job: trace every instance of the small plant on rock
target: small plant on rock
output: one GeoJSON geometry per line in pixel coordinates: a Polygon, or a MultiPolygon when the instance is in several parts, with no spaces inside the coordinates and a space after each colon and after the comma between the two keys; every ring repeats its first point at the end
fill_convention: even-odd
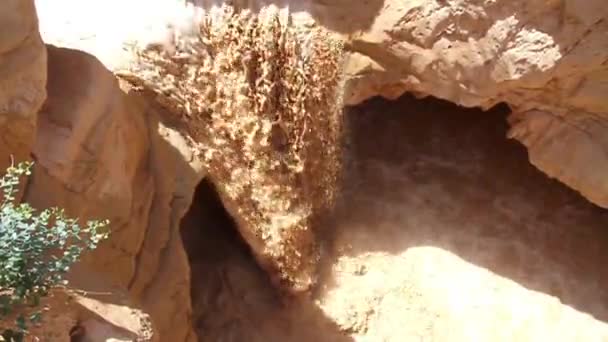
{"type": "Polygon", "coordinates": [[[51,208],[38,212],[27,203],[15,203],[21,177],[30,175],[32,163],[21,163],[16,166],[11,166],[0,180],[0,188],[4,197],[0,203],[0,320],[16,317],[15,323],[2,324],[4,331],[0,330],[0,341],[22,341],[30,323],[37,323],[41,318],[40,300],[49,294],[50,290],[65,283],[64,276],[72,264],[76,262],[84,250],[96,248],[99,242],[108,236],[101,231],[109,223],[105,221],[89,221],[82,227],[77,219],[67,218],[62,208],[51,208]],[[17,313],[28,311],[27,315],[17,313]]]}

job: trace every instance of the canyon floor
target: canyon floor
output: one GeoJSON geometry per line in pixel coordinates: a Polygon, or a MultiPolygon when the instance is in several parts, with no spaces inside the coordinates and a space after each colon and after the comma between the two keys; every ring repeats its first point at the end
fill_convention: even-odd
{"type": "Polygon", "coordinates": [[[346,111],[348,141],[344,185],[336,215],[318,232],[324,246],[319,285],[309,299],[283,301],[254,261],[209,183],[199,185],[192,208],[182,222],[182,234],[191,265],[194,322],[200,341],[580,341],[608,341],[608,211],[592,205],[575,192],[542,174],[528,162],[525,147],[506,139],[508,108],[500,106],[486,112],[463,108],[435,99],[416,99],[406,95],[397,101],[374,99],[346,111]]]}

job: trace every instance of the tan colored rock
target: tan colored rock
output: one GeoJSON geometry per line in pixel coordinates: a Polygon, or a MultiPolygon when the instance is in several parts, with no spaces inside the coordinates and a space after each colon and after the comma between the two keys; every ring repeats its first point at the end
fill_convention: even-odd
{"type": "Polygon", "coordinates": [[[128,89],[121,89],[118,81],[96,58],[81,51],[49,46],[49,96],[38,116],[39,129],[33,154],[36,161],[34,174],[29,183],[25,199],[36,207],[62,206],[72,216],[85,220],[95,218],[111,220],[111,238],[83,260],[84,265],[106,276],[108,281],[130,292],[135,300],[141,301],[145,310],[150,313],[160,337],[184,341],[190,330],[189,317],[189,274],[187,262],[179,238],[179,219],[188,206],[194,188],[200,176],[190,164],[194,161],[188,149],[178,145],[184,141],[178,133],[162,124],[160,118],[161,112],[135,92],[127,94],[128,89]]]}
{"type": "Polygon", "coordinates": [[[33,0],[11,0],[3,2],[0,6],[0,68],[0,138],[0,168],[5,169],[11,162],[10,155],[16,161],[22,161],[30,158],[29,154],[31,150],[35,135],[36,114],[46,96],[45,86],[46,82],[46,51],[38,31],[38,25],[33,0]]]}
{"type": "Polygon", "coordinates": [[[46,207],[59,204],[67,209],[72,216],[110,219],[113,224],[111,246],[104,252],[104,258],[93,260],[102,268],[109,270],[117,283],[128,284],[133,276],[135,265],[133,258],[137,253],[145,234],[141,226],[145,224],[153,196],[152,176],[146,168],[150,144],[148,136],[147,122],[141,107],[127,101],[127,96],[120,90],[117,80],[94,57],[79,51],[48,46],[49,62],[48,98],[38,116],[39,131],[33,153],[36,165],[26,199],[35,206],[46,207]]]}
{"type": "MultiPolygon", "coordinates": [[[[572,1],[522,1],[500,0],[483,3],[469,0],[446,1],[409,1],[387,0],[377,10],[372,24],[365,28],[353,26],[344,31],[353,52],[347,69],[348,77],[345,101],[349,104],[356,104],[368,98],[378,95],[393,99],[406,92],[435,96],[464,106],[488,108],[500,102],[509,103],[521,124],[514,130],[521,132],[524,125],[528,128],[525,139],[520,133],[511,134],[530,148],[530,161],[549,175],[569,185],[600,206],[608,207],[608,180],[605,176],[608,146],[603,136],[607,135],[605,121],[608,117],[608,103],[604,95],[608,92],[608,8],[602,0],[582,2],[572,1]],[[542,124],[526,112],[546,112],[542,124]],[[540,146],[540,140],[551,143],[540,146]]],[[[328,5],[327,12],[341,12],[338,5],[328,5]]]]}
{"type": "MultiPolygon", "coordinates": [[[[25,340],[35,342],[75,341],[88,342],[116,342],[120,341],[131,342],[160,342],[152,327],[150,317],[129,300],[126,294],[115,288],[100,285],[98,277],[98,282],[95,287],[98,291],[90,292],[77,287],[58,288],[51,291],[49,295],[41,300],[40,305],[34,309],[27,307],[17,308],[12,315],[0,321],[0,331],[15,328],[14,322],[18,314],[27,317],[36,310],[40,310],[41,316],[41,324],[28,323],[28,330],[25,340]]],[[[4,341],[1,336],[0,341],[4,341]]]]}
{"type": "Polygon", "coordinates": [[[132,295],[122,288],[108,285],[105,274],[94,274],[82,267],[71,273],[70,286],[76,286],[78,290],[71,290],[72,299],[80,308],[77,318],[77,327],[81,330],[83,342],[110,341],[141,341],[160,342],[162,337],[154,327],[150,315],[144,312],[141,307],[132,300],[132,295]]]}
{"type": "MultiPolygon", "coordinates": [[[[119,157],[138,158],[126,152],[113,160],[104,159],[96,149],[107,150],[103,145],[96,146],[108,128],[114,128],[112,120],[100,116],[121,110],[119,96],[111,90],[117,87],[112,75],[94,68],[89,58],[70,59],[70,52],[52,48],[50,91],[51,95],[46,102],[39,122],[37,114],[47,97],[47,49],[40,36],[34,2],[29,0],[11,1],[0,4],[0,110],[0,166],[3,170],[12,162],[20,162],[32,157],[37,161],[35,174],[26,185],[25,200],[37,206],[59,205],[67,208],[71,214],[83,214],[82,218],[105,216],[109,211],[119,217],[124,214],[120,206],[128,207],[122,199],[130,200],[131,194],[122,191],[130,186],[132,181],[128,172],[123,176],[122,172],[129,168],[128,161],[119,157]],[[90,201],[92,194],[98,195],[98,202],[90,201]],[[36,130],[40,122],[43,129],[36,130]],[[116,183],[107,182],[111,177],[116,183]],[[113,205],[109,204],[120,197],[113,205]]],[[[136,309],[134,304],[118,294],[127,290],[126,286],[105,293],[102,299],[85,296],[78,286],[52,291],[51,296],[42,300],[41,307],[45,308],[42,326],[30,326],[30,335],[25,339],[40,341],[69,341],[71,330],[79,323],[88,328],[83,337],[85,341],[155,341],[147,315],[136,309]],[[120,318],[110,322],[106,319],[113,315],[120,318]]],[[[107,260],[120,270],[114,273],[117,279],[126,274],[119,269],[129,269],[116,253],[109,253],[107,260]]],[[[0,323],[0,331],[14,322],[14,317],[4,317],[0,323]]],[[[135,153],[145,156],[145,151],[134,145],[135,153]]],[[[107,274],[97,284],[107,281],[107,274]]],[[[15,310],[14,315],[28,310],[15,310]]]]}
{"type": "Polygon", "coordinates": [[[120,2],[115,0],[84,6],[73,1],[53,2],[38,0],[43,35],[49,42],[86,51],[98,57],[104,65],[123,77],[128,70],[129,80],[168,96],[160,96],[157,100],[178,115],[198,143],[197,150],[218,187],[227,206],[240,223],[241,232],[254,251],[261,265],[265,267],[277,282],[292,290],[301,291],[308,289],[314,283],[317,251],[312,224],[331,203],[337,168],[339,116],[341,100],[338,90],[338,70],[341,54],[341,44],[326,46],[324,41],[332,41],[331,34],[319,29],[309,44],[305,44],[306,37],[299,37],[307,27],[300,25],[290,25],[287,21],[289,12],[282,9],[268,10],[266,15],[241,12],[222,18],[222,8],[210,13],[212,34],[203,35],[216,58],[202,54],[183,59],[192,45],[199,50],[205,46],[187,43],[189,38],[197,38],[203,13],[175,2],[157,1],[142,6],[138,1],[120,2]],[[157,44],[169,57],[169,64],[154,65],[154,60],[162,60],[163,54],[146,61],[124,53],[131,43],[142,48],[157,44]],[[258,33],[251,40],[241,39],[242,34],[227,24],[233,23],[242,29],[258,33]],[[210,68],[195,78],[181,77],[200,68],[200,64],[210,68]],[[106,28],[104,20],[112,17],[113,28],[106,28]],[[138,17],[123,13],[130,10],[137,11],[138,17]],[[163,68],[175,62],[177,68],[163,68]],[[274,14],[281,20],[279,25],[274,20],[274,14]],[[115,16],[112,8],[121,8],[115,16]],[[309,83],[318,83],[313,87],[308,87],[309,83]]]}
{"type": "Polygon", "coordinates": [[[534,110],[521,113],[516,113],[511,116],[512,127],[508,137],[519,139],[528,149],[530,162],[550,176],[558,179],[570,187],[579,191],[591,201],[603,207],[608,201],[608,178],[606,174],[608,167],[608,127],[602,115],[583,112],[572,112],[564,118],[548,112],[534,110]]]}
{"type": "MultiPolygon", "coordinates": [[[[179,38],[197,22],[197,12],[171,0],[116,0],[88,2],[73,0],[37,0],[43,36],[46,42],[83,51],[50,47],[49,100],[37,119],[40,128],[33,153],[38,163],[26,197],[36,206],[62,205],[72,214],[85,218],[109,218],[113,222],[111,239],[83,263],[111,277],[118,286],[128,288],[150,314],[161,339],[194,340],[190,322],[189,269],[178,232],[179,222],[190,202],[195,185],[203,175],[201,164],[187,138],[168,120],[171,115],[126,82],[118,83],[112,74],[133,66],[138,59],[124,48],[129,42],[157,43],[169,53],[179,38]]],[[[521,140],[529,149],[531,162],[577,190],[599,205],[607,206],[605,121],[608,109],[605,99],[607,50],[606,27],[607,7],[599,0],[593,0],[583,4],[572,1],[521,1],[495,0],[482,3],[470,0],[424,1],[372,0],[353,6],[351,1],[265,1],[290,9],[294,20],[313,21],[343,35],[352,51],[347,66],[346,102],[353,105],[375,95],[396,98],[404,92],[437,96],[465,106],[489,107],[506,101],[514,111],[511,136],[521,140]]],[[[0,136],[19,135],[8,142],[24,142],[24,146],[12,149],[30,152],[33,116],[29,116],[23,130],[12,128],[0,136]]],[[[0,91],[0,103],[17,103],[3,99],[26,98],[34,109],[44,93],[34,91],[40,98],[0,91]]],[[[10,59],[0,48],[0,76],[7,64],[32,62],[26,58],[10,59]]],[[[24,26],[1,19],[7,30],[24,30],[24,26]]],[[[45,83],[40,73],[25,77],[40,86],[45,83]]],[[[241,1],[239,5],[261,8],[262,1],[241,1]]],[[[19,9],[31,2],[8,1],[7,5],[19,9]]],[[[251,220],[232,205],[233,215],[251,220]]],[[[26,70],[39,70],[46,64],[38,62],[26,70]]],[[[38,87],[8,87],[13,91],[38,87]]],[[[0,11],[1,16],[20,11],[0,11]]],[[[41,46],[40,41],[32,38],[32,45],[41,46]]],[[[18,111],[32,115],[35,109],[18,111]]],[[[10,39],[1,47],[16,43],[10,39]]],[[[0,158],[9,155],[0,150],[0,158]]]]}

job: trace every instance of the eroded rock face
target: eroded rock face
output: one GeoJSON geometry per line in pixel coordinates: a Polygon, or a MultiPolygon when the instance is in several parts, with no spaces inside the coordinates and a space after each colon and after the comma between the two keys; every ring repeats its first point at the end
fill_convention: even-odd
{"type": "MultiPolygon", "coordinates": [[[[508,102],[514,113],[514,127],[510,135],[528,146],[531,162],[550,176],[555,177],[578,191],[598,205],[608,207],[608,180],[605,176],[608,145],[605,139],[608,104],[604,96],[608,91],[608,9],[603,1],[519,1],[501,0],[485,2],[468,0],[446,1],[408,1],[388,0],[376,8],[375,19],[365,28],[355,23],[342,28],[353,50],[348,69],[346,103],[356,104],[367,98],[378,95],[393,99],[405,92],[435,96],[464,106],[488,108],[500,102],[508,102]]],[[[326,12],[340,12],[339,5],[327,5],[326,12]]]]}
{"type": "Polygon", "coordinates": [[[188,206],[192,190],[200,177],[190,151],[179,134],[161,123],[162,111],[125,86],[122,90],[118,81],[95,57],[80,51],[48,46],[48,97],[38,116],[39,131],[32,153],[36,161],[34,174],[28,186],[25,199],[36,207],[62,206],[71,215],[81,219],[102,218],[111,220],[111,239],[83,260],[83,268],[104,274],[109,282],[129,292],[152,316],[156,329],[161,337],[182,341],[194,338],[189,325],[189,287],[188,264],[180,241],[178,227],[179,219],[188,206]]]}
{"type": "Polygon", "coordinates": [[[11,0],[3,2],[0,6],[0,68],[0,138],[0,168],[5,169],[10,163],[10,155],[17,161],[28,159],[34,140],[36,129],[36,114],[46,96],[45,86],[46,82],[46,51],[39,33],[33,0],[11,0]]]}
{"type": "MultiPolygon", "coordinates": [[[[163,121],[166,113],[129,87],[128,83],[121,85],[111,72],[95,57],[81,51],[44,45],[40,35],[33,1],[7,1],[0,6],[0,91],[1,128],[0,164],[4,169],[13,158],[16,163],[33,157],[35,168],[24,192],[24,199],[36,207],[61,206],[70,216],[85,220],[94,218],[111,220],[111,239],[90,255],[86,255],[70,275],[76,286],[92,272],[120,291],[130,294],[133,300],[140,303],[153,317],[157,337],[182,341],[195,339],[190,327],[189,271],[178,230],[179,220],[189,205],[194,187],[202,176],[201,169],[182,135],[163,121]]],[[[92,329],[104,330],[103,324],[92,322],[92,329]]],[[[56,313],[60,319],[63,314],[60,309],[56,313]]]]}
{"type": "MultiPolygon", "coordinates": [[[[51,15],[59,15],[62,4],[39,1],[45,39],[64,47],[48,46],[48,98],[37,119],[40,129],[32,153],[37,162],[35,172],[28,188],[26,200],[38,207],[56,205],[66,208],[69,214],[83,219],[96,218],[110,218],[112,232],[109,241],[83,260],[82,267],[106,275],[109,281],[121,288],[127,289],[151,316],[160,340],[188,341],[195,339],[190,320],[190,283],[188,266],[178,230],[180,220],[189,205],[196,185],[203,175],[202,165],[193,153],[194,149],[176,128],[162,122],[169,115],[153,101],[140,93],[126,82],[119,82],[107,68],[128,65],[130,61],[113,49],[112,39],[125,43],[133,32],[114,31],[99,40],[100,44],[87,44],[67,22],[68,30],[49,31],[49,17],[44,17],[44,10],[52,11],[51,15]],[[73,48],[78,48],[96,54],[100,60],[88,53],[73,48]]],[[[292,284],[305,289],[312,284],[316,252],[311,232],[304,229],[305,238],[291,232],[292,243],[304,247],[294,252],[307,253],[301,257],[281,250],[282,231],[271,232],[276,244],[267,250],[281,257],[294,257],[297,273],[305,276],[292,284]]],[[[222,159],[204,165],[228,172],[232,171],[229,161],[240,159],[236,150],[222,159]]],[[[314,205],[320,205],[331,199],[325,194],[324,182],[318,182],[307,188],[310,196],[322,196],[314,205]]],[[[301,118],[296,131],[290,133],[290,137],[316,134],[306,128],[309,123],[306,118],[301,118]]],[[[326,153],[337,146],[331,142],[322,148],[318,147],[329,135],[321,134],[315,142],[314,150],[326,153]]],[[[320,159],[305,155],[307,167],[321,173],[320,159]]],[[[319,129],[332,129],[330,116],[324,116],[320,106],[314,120],[328,121],[328,125],[320,125],[319,129]]],[[[295,89],[285,96],[305,95],[306,101],[318,93],[295,89]]],[[[254,210],[240,216],[246,224],[256,220],[254,210]]],[[[62,2],[71,16],[79,4],[62,2]]],[[[237,204],[232,206],[236,217],[244,206],[237,204]]],[[[301,208],[309,211],[311,203],[305,202],[301,208]]],[[[325,80],[332,82],[338,80],[330,75],[325,80]]],[[[88,22],[78,15],[74,21],[88,22]]],[[[263,220],[277,220],[278,214],[263,220]]],[[[277,205],[271,210],[287,210],[277,205]]],[[[287,200],[292,201],[293,194],[287,193],[287,200]]],[[[338,103],[338,99],[332,98],[327,101],[338,103]]],[[[268,119],[276,120],[270,112],[268,119]]],[[[50,20],[51,28],[57,21],[50,20]]],[[[269,253],[261,257],[268,259],[269,253]]]]}
{"type": "MultiPolygon", "coordinates": [[[[343,36],[351,52],[346,70],[345,104],[356,104],[377,94],[392,100],[405,92],[438,97],[464,106],[488,108],[500,102],[507,102],[516,114],[519,127],[513,135],[530,149],[530,161],[550,176],[555,177],[581,193],[596,204],[607,207],[608,184],[599,166],[591,170],[585,165],[605,165],[606,146],[602,139],[608,108],[604,95],[608,89],[608,51],[606,35],[608,10],[602,0],[594,0],[583,3],[574,0],[558,1],[522,1],[498,0],[486,2],[470,0],[430,1],[371,0],[354,6],[350,1],[241,0],[232,2],[235,6],[257,10],[272,5],[287,9],[293,14],[292,20],[312,25],[316,23],[343,36]],[[562,128],[527,132],[536,139],[522,139],[521,127],[532,127],[538,112],[543,112],[544,120],[562,128]],[[540,141],[553,141],[568,140],[568,146],[575,158],[562,154],[558,143],[539,145],[540,141]],[[586,139],[570,138],[584,135],[586,139]]],[[[61,6],[47,0],[38,0],[38,7],[44,6],[43,33],[54,40],[92,52],[114,71],[131,64],[134,57],[121,50],[121,43],[127,41],[161,42],[166,46],[171,45],[179,31],[189,30],[197,19],[196,10],[185,10],[183,4],[160,0],[145,6],[138,0],[92,4],[80,9],[76,1],[64,0],[61,6]],[[106,13],[122,30],[104,28],[102,19],[93,20],[91,13],[100,18],[106,13]],[[137,10],[137,19],[125,14],[137,10]],[[65,6],[71,11],[59,10],[65,6]]],[[[203,9],[223,3],[217,0],[192,0],[188,2],[203,9]]]]}
{"type": "Polygon", "coordinates": [[[226,206],[239,223],[239,229],[260,263],[279,287],[295,292],[307,291],[315,282],[316,265],[319,254],[314,231],[321,215],[332,206],[340,165],[341,112],[342,108],[340,74],[342,59],[342,44],[324,29],[305,30],[288,22],[288,13],[269,9],[257,13],[226,6],[207,12],[191,35],[178,37],[171,46],[138,51],[140,58],[124,77],[156,93],[158,101],[170,109],[189,130],[210,177],[219,189],[226,206]]]}
{"type": "MultiPolygon", "coordinates": [[[[82,264],[107,275],[116,285],[128,289],[152,316],[161,340],[194,340],[191,329],[188,267],[177,226],[190,202],[194,188],[203,175],[203,167],[185,137],[165,119],[169,115],[153,101],[111,75],[132,66],[138,57],[123,49],[128,41],[158,42],[167,52],[174,48],[175,39],[196,25],[197,13],[174,1],[114,0],[92,2],[37,0],[44,40],[65,48],[49,47],[49,100],[36,118],[46,93],[46,51],[37,31],[32,1],[7,1],[0,6],[0,32],[10,32],[0,38],[0,109],[7,119],[3,125],[0,161],[8,160],[9,153],[26,157],[31,152],[38,163],[26,196],[36,206],[61,205],[72,215],[84,218],[109,218],[113,223],[111,240],[82,264]]],[[[506,101],[513,109],[511,136],[528,146],[532,163],[569,185],[599,205],[608,206],[608,186],[605,175],[606,155],[607,71],[606,6],[599,0],[576,4],[574,0],[560,1],[426,1],[370,0],[354,6],[351,1],[267,1],[235,1],[242,7],[260,8],[273,3],[293,14],[291,19],[320,25],[343,36],[351,51],[346,70],[346,104],[356,104],[376,94],[392,99],[407,91],[423,95],[433,95],[462,105],[487,107],[506,101]]],[[[201,7],[222,1],[194,1],[201,7]]]]}

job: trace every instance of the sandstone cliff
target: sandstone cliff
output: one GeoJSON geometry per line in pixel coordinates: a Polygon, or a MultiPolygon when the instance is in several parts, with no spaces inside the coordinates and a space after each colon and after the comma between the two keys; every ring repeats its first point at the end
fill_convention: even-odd
{"type": "Polygon", "coordinates": [[[112,223],[112,238],[84,260],[87,267],[106,275],[110,282],[130,292],[154,318],[163,317],[155,326],[161,334],[175,330],[175,337],[185,341],[188,335],[189,291],[188,267],[179,236],[178,226],[180,217],[189,205],[191,190],[200,179],[195,161],[181,136],[160,122],[164,112],[136,94],[130,94],[127,84],[122,89],[118,81],[95,57],[76,50],[48,46],[48,98],[38,114],[38,132],[32,154],[36,162],[33,176],[28,185],[25,199],[35,206],[42,207],[57,205],[64,207],[71,215],[82,218],[108,218],[112,223]],[[158,297],[172,298],[161,302],[158,297]]]}
{"type": "Polygon", "coordinates": [[[16,160],[29,159],[36,132],[36,114],[46,97],[46,51],[39,33],[37,20],[33,1],[24,1],[13,0],[3,3],[0,18],[0,30],[4,33],[0,39],[0,106],[2,138],[0,145],[1,156],[0,165],[4,170],[10,163],[9,155],[13,155],[16,160]]]}
{"type": "MultiPolygon", "coordinates": [[[[85,218],[106,218],[112,220],[112,238],[83,261],[82,268],[102,275],[105,280],[128,293],[151,317],[160,340],[192,341],[189,267],[179,233],[179,222],[190,204],[196,184],[207,175],[209,164],[197,154],[196,138],[188,135],[188,128],[150,94],[114,75],[140,65],[139,56],[124,48],[130,43],[154,43],[173,52],[181,37],[197,27],[201,12],[169,0],[145,1],[141,0],[93,2],[36,0],[41,30],[46,46],[42,43],[33,1],[9,0],[0,5],[0,32],[9,32],[0,38],[0,164],[8,166],[12,154],[17,161],[33,157],[37,164],[24,198],[36,206],[60,205],[72,215],[85,218]]],[[[512,110],[510,136],[527,145],[531,163],[576,190],[598,205],[608,208],[608,159],[606,83],[608,69],[607,8],[600,0],[577,4],[575,0],[557,1],[424,1],[370,0],[355,6],[346,1],[323,2],[315,1],[236,1],[237,7],[258,9],[270,4],[276,5],[303,29],[315,25],[341,36],[347,48],[344,103],[354,105],[378,94],[392,100],[405,92],[442,98],[463,106],[489,108],[504,101],[512,110]]],[[[232,204],[232,214],[247,224],[254,210],[241,214],[242,207],[232,204]]],[[[208,7],[219,1],[197,1],[198,5],[208,7]]]]}
{"type": "Polygon", "coordinates": [[[81,268],[72,272],[76,287],[88,271],[97,273],[112,286],[130,293],[132,298],[152,314],[157,334],[164,337],[169,334],[179,340],[193,340],[189,319],[189,281],[188,266],[177,229],[181,217],[189,205],[192,190],[202,176],[183,138],[162,122],[163,111],[137,94],[131,94],[128,85],[121,87],[117,79],[93,56],[77,50],[44,45],[38,31],[37,19],[33,1],[10,1],[2,5],[0,20],[2,35],[0,60],[2,125],[2,164],[9,165],[11,154],[16,162],[32,157],[36,163],[34,173],[24,193],[24,199],[36,207],[61,206],[71,215],[82,219],[107,218],[111,220],[113,239],[85,258],[81,268]],[[158,301],[162,297],[171,299],[158,301]]]}

